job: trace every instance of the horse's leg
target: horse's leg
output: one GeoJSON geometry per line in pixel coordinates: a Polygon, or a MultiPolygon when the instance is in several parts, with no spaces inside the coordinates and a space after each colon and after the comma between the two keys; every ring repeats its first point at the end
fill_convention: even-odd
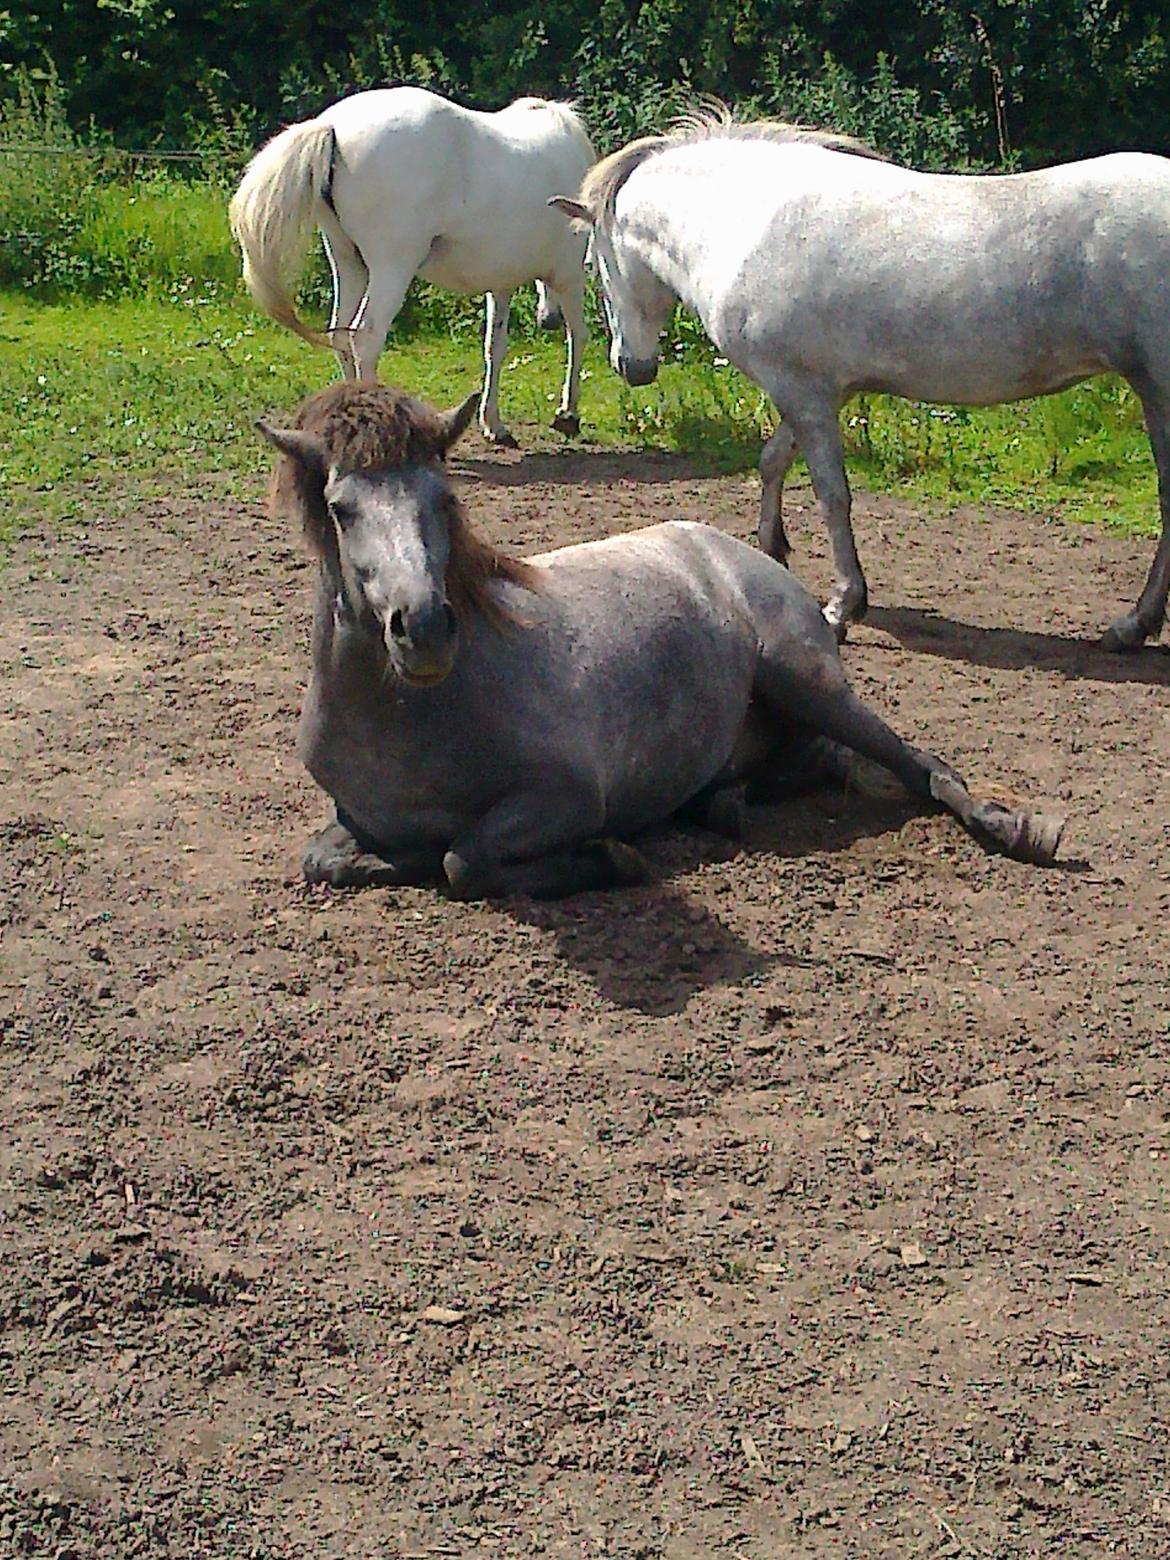
{"type": "Polygon", "coordinates": [[[790,414],[788,405],[781,409],[785,422],[791,422],[793,434],[804,456],[811,478],[819,514],[828,531],[836,576],[835,588],[824,608],[824,615],[839,642],[845,639],[849,622],[862,620],[867,608],[867,587],[857,553],[851,525],[851,496],[847,478],[836,403],[805,400],[798,412],[790,414]]]}
{"type": "Polygon", "coordinates": [[[485,378],[481,399],[479,420],[482,433],[490,441],[504,448],[516,448],[516,441],[501,421],[498,405],[498,390],[503,361],[507,350],[511,292],[507,291],[489,291],[486,296],[486,314],[484,344],[485,378]]]}
{"type": "MultiPolygon", "coordinates": [[[[994,803],[977,801],[957,774],[942,759],[911,747],[857,697],[847,683],[830,627],[819,623],[810,610],[806,621],[789,611],[769,622],[766,604],[763,609],[764,642],[756,675],[755,693],[774,713],[781,730],[790,730],[794,722],[806,731],[827,738],[891,772],[913,797],[945,806],[983,844],[1013,858],[1046,865],[1054,859],[1063,826],[1062,821],[1008,810],[994,803]]],[[[812,747],[809,754],[825,774],[835,769],[832,749],[812,747]]]]}
{"type": "Polygon", "coordinates": [[[328,334],[345,378],[352,379],[357,376],[357,366],[353,348],[352,328],[361,308],[369,280],[369,274],[360,251],[328,211],[321,213],[322,239],[333,282],[333,299],[328,329],[328,334]]]}
{"type": "Polygon", "coordinates": [[[559,409],[552,422],[553,429],[565,435],[575,436],[581,433],[577,407],[582,360],[588,333],[584,307],[583,285],[578,283],[575,287],[556,294],[557,305],[565,323],[568,355],[566,372],[559,409]]]}
{"type": "Polygon", "coordinates": [[[787,564],[791,549],[784,528],[782,514],[782,492],[785,479],[797,452],[796,437],[784,419],[766,443],[761,453],[759,464],[761,483],[761,507],[758,537],[760,548],[783,564],[787,564]]]}
{"type": "Polygon", "coordinates": [[[604,821],[604,809],[597,789],[571,776],[559,785],[550,780],[538,790],[517,794],[494,807],[470,830],[454,842],[442,862],[452,896],[458,899],[496,898],[519,894],[540,898],[555,898],[574,893],[645,880],[646,868],[638,852],[616,840],[598,837],[604,821]]]}
{"type": "Polygon", "coordinates": [[[326,883],[335,888],[378,886],[404,886],[431,882],[442,877],[442,849],[434,846],[380,847],[370,840],[339,807],[336,820],[312,837],[303,855],[302,866],[305,879],[310,883],[326,883]]]}
{"type": "Polygon", "coordinates": [[[1102,638],[1103,647],[1112,651],[1134,651],[1141,647],[1146,639],[1157,635],[1165,619],[1167,598],[1170,593],[1170,411],[1170,398],[1143,385],[1139,391],[1157,471],[1162,532],[1148,576],[1136,606],[1113,623],[1102,638]]]}
{"type": "Polygon", "coordinates": [[[542,330],[554,330],[563,323],[563,313],[560,305],[553,297],[547,285],[538,278],[535,282],[537,297],[537,323],[542,330]]]}
{"type": "Polygon", "coordinates": [[[579,893],[638,885],[646,882],[649,876],[648,864],[636,849],[614,838],[599,837],[525,861],[499,864],[489,878],[468,877],[454,867],[450,853],[445,861],[452,897],[459,899],[498,898],[524,896],[536,899],[556,899],[579,893]]]}
{"type": "Polygon", "coordinates": [[[378,362],[384,348],[390,327],[401,307],[417,266],[414,262],[401,262],[378,272],[371,271],[364,304],[351,324],[349,332],[357,378],[376,380],[378,362]]]}

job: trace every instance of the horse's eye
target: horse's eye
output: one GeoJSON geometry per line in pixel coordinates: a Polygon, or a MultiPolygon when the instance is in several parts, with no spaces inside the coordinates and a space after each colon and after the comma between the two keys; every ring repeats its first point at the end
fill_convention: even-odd
{"type": "Polygon", "coordinates": [[[351,523],[354,518],[356,512],[353,506],[344,502],[329,502],[328,509],[330,514],[339,527],[343,529],[351,523]]]}

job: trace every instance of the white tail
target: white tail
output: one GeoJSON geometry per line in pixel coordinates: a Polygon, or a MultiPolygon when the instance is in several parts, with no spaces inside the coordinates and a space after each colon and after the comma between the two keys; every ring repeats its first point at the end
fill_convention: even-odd
{"type": "Polygon", "coordinates": [[[306,325],[297,315],[292,289],[296,272],[327,191],[334,152],[333,127],[316,119],[289,127],[266,144],[249,163],[229,206],[229,224],[242,252],[244,281],[258,306],[273,319],[316,345],[329,346],[326,336],[306,325]]]}

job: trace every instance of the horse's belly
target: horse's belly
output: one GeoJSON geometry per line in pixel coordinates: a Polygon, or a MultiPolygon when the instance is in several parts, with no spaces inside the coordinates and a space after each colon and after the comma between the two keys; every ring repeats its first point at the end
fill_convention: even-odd
{"type": "Polygon", "coordinates": [[[434,240],[427,258],[416,273],[421,279],[446,290],[466,295],[474,294],[487,290],[474,263],[474,254],[464,246],[452,244],[448,238],[440,236],[434,240]]]}
{"type": "Polygon", "coordinates": [[[662,821],[716,779],[734,779],[753,744],[744,737],[751,690],[751,667],[746,653],[740,666],[733,657],[725,665],[704,667],[694,679],[678,675],[655,682],[643,699],[631,695],[630,708],[641,713],[633,725],[618,720],[601,733],[596,747],[603,757],[607,828],[616,834],[629,834],[662,821]]]}
{"type": "Polygon", "coordinates": [[[870,372],[854,389],[871,390],[937,404],[987,406],[1055,393],[1111,367],[1102,355],[1088,348],[1078,352],[1010,352],[986,362],[978,355],[948,360],[945,352],[911,365],[892,365],[886,373],[870,372]]]}
{"type": "Polygon", "coordinates": [[[437,237],[417,274],[424,280],[443,289],[465,295],[475,295],[489,291],[510,291],[531,281],[549,268],[535,247],[516,252],[515,246],[502,247],[492,244],[481,235],[479,241],[464,241],[445,234],[437,237]]]}

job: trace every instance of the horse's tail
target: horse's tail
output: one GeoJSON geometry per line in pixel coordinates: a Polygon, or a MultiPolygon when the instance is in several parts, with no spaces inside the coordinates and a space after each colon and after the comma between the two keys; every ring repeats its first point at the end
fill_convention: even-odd
{"type": "Polygon", "coordinates": [[[291,283],[322,204],[328,201],[335,150],[333,126],[318,119],[290,126],[267,143],[251,160],[229,205],[229,222],[242,252],[244,281],[258,306],[273,319],[316,345],[330,346],[327,336],[305,324],[297,314],[291,283]]]}

